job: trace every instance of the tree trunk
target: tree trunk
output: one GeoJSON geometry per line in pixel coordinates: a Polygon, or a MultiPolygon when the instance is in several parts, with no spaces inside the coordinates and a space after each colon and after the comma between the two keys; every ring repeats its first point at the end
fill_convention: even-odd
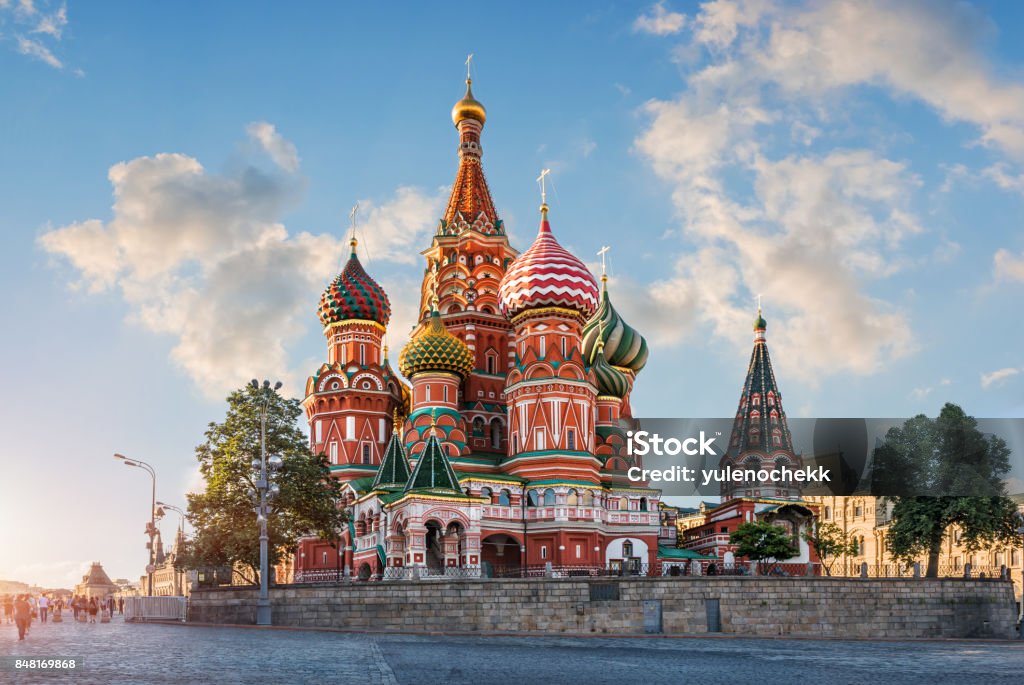
{"type": "Polygon", "coordinates": [[[929,551],[925,578],[937,578],[938,576],[940,551],[941,551],[941,536],[937,541],[933,540],[930,546],[929,551]]]}

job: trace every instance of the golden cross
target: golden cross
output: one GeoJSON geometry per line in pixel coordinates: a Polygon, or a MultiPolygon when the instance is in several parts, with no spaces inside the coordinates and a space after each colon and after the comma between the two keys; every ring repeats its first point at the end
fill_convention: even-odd
{"type": "Polygon", "coordinates": [[[473,58],[474,54],[470,53],[467,57],[465,64],[467,68],[467,80],[471,80],[471,65],[473,58]]]}
{"type": "Polygon", "coordinates": [[[760,313],[762,309],[762,296],[760,293],[757,295],[758,307],[758,312],[760,313]]]}
{"type": "Polygon", "coordinates": [[[546,176],[550,174],[551,170],[549,169],[542,169],[540,174],[536,180],[540,185],[541,188],[542,204],[546,204],[546,176]]]}

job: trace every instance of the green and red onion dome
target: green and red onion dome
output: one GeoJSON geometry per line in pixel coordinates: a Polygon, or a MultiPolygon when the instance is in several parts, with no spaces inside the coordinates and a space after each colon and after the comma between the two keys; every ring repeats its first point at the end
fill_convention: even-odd
{"type": "Polygon", "coordinates": [[[328,285],[321,298],[318,313],[320,320],[325,326],[335,323],[351,320],[368,320],[386,326],[390,318],[391,310],[389,299],[383,288],[366,273],[358,259],[355,250],[356,242],[353,238],[351,255],[343,270],[332,283],[328,285]]]}
{"type": "Polygon", "coordinates": [[[631,370],[635,375],[645,366],[648,356],[648,346],[643,336],[624,321],[612,304],[606,286],[602,290],[600,306],[595,314],[583,327],[583,342],[584,358],[593,362],[597,352],[599,338],[603,341],[603,352],[607,362],[613,366],[631,370]]]}
{"type": "Polygon", "coordinates": [[[447,372],[456,374],[464,379],[471,373],[474,367],[474,358],[472,353],[464,342],[448,331],[435,307],[431,313],[429,320],[419,333],[412,338],[400,352],[399,361],[399,369],[407,379],[421,372],[447,372]]]}
{"type": "Polygon", "coordinates": [[[597,309],[600,292],[595,278],[582,261],[560,245],[552,232],[547,216],[548,206],[543,204],[540,229],[534,243],[511,264],[499,285],[499,298],[502,311],[508,319],[526,310],[547,307],[557,307],[576,311],[586,319],[592,316],[597,309]]]}

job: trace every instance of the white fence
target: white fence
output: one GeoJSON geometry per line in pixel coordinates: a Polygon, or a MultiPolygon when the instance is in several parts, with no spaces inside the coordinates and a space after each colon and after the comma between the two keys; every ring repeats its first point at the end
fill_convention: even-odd
{"type": "Polygon", "coordinates": [[[187,598],[178,596],[162,596],[158,597],[126,597],[124,610],[125,622],[143,622],[152,620],[163,621],[186,621],[187,598]]]}

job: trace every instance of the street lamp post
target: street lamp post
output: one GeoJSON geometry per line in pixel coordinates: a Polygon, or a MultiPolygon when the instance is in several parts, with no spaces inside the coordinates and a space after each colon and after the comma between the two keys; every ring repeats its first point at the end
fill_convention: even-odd
{"type": "Polygon", "coordinates": [[[1022,569],[1021,573],[1022,579],[1022,593],[1018,617],[1018,626],[1020,639],[1024,639],[1024,512],[1018,511],[1016,515],[1018,521],[1021,525],[1017,528],[1016,532],[1022,536],[1022,569]]]}
{"type": "Polygon", "coordinates": [[[268,517],[271,512],[270,501],[279,493],[279,487],[270,481],[272,474],[282,465],[281,457],[274,455],[268,459],[266,453],[266,419],[271,398],[282,385],[279,381],[272,388],[269,380],[263,380],[262,385],[254,378],[251,382],[252,388],[260,395],[261,431],[260,457],[258,461],[254,460],[253,466],[258,475],[255,492],[250,493],[255,505],[260,534],[260,585],[256,621],[256,625],[271,625],[271,606],[269,598],[269,584],[268,517]]]}
{"type": "Polygon", "coordinates": [[[114,458],[121,460],[125,465],[135,467],[141,468],[149,473],[152,479],[151,503],[150,512],[151,516],[147,531],[149,538],[149,561],[146,568],[148,580],[147,595],[152,596],[153,592],[154,558],[154,539],[156,532],[155,519],[156,499],[155,501],[156,479],[155,470],[153,466],[143,461],[136,459],[131,459],[119,453],[114,453],[114,458]]]}

